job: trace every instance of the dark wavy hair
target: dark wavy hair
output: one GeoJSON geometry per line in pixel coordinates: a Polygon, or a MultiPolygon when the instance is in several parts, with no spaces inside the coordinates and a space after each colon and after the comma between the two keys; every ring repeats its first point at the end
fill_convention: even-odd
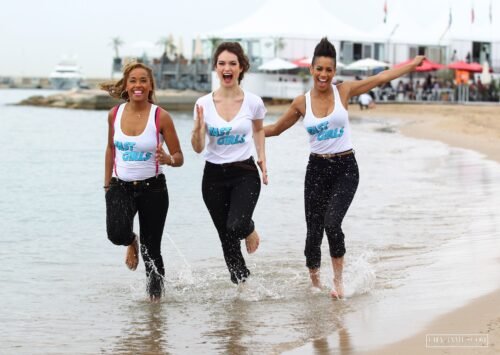
{"type": "Polygon", "coordinates": [[[334,65],[336,65],[336,51],[334,45],[330,42],[328,41],[327,37],[323,37],[317,45],[316,45],[312,61],[312,65],[314,65],[316,58],[321,56],[324,57],[328,57],[333,59],[334,61],[334,65]]]}
{"type": "Polygon", "coordinates": [[[213,68],[215,69],[217,65],[218,57],[222,52],[227,51],[237,56],[240,67],[243,69],[238,78],[238,83],[240,83],[244,76],[244,73],[248,71],[250,67],[249,59],[245,54],[243,49],[238,42],[223,42],[219,44],[214,53],[212,58],[213,68]]]}
{"type": "Polygon", "coordinates": [[[151,82],[152,89],[149,93],[148,100],[151,104],[155,102],[155,84],[153,72],[151,68],[146,65],[142,63],[136,62],[132,62],[124,66],[123,71],[123,77],[119,81],[115,82],[110,82],[100,83],[100,89],[108,92],[112,97],[116,98],[120,98],[126,101],[129,101],[129,97],[127,91],[125,90],[128,78],[132,70],[139,68],[146,70],[146,71],[151,82]]]}

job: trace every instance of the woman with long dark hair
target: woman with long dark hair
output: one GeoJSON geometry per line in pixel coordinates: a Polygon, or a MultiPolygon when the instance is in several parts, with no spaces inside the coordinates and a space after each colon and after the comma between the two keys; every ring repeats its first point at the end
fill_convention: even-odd
{"type": "Polygon", "coordinates": [[[249,67],[249,62],[239,42],[224,42],[219,45],[213,54],[213,65],[220,82],[220,87],[211,93],[202,97],[196,102],[194,128],[192,134],[191,142],[194,150],[199,153],[205,150],[205,165],[202,184],[202,192],[204,201],[219,235],[226,263],[232,282],[238,284],[245,281],[250,274],[241,251],[241,240],[245,240],[247,253],[254,253],[258,247],[259,239],[252,217],[260,193],[261,183],[258,170],[253,157],[254,146],[257,154],[257,164],[262,172],[262,183],[268,184],[265,155],[263,121],[266,111],[261,98],[241,88],[240,83],[249,67]]]}

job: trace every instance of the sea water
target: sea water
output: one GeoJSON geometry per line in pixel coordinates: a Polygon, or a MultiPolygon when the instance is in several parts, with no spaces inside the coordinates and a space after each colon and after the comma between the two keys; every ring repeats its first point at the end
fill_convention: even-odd
{"type": "Polygon", "coordinates": [[[0,139],[4,147],[1,160],[0,199],[1,236],[0,241],[0,354],[187,353],[281,353],[309,344],[331,350],[360,350],[409,335],[430,318],[496,288],[500,277],[494,261],[498,259],[500,187],[500,166],[474,152],[448,147],[442,143],[408,138],[381,121],[352,120],[353,141],[360,170],[360,186],[343,224],[347,248],[345,272],[346,300],[334,301],[328,296],[332,275],[326,237],[323,244],[322,279],[326,290],[312,293],[303,254],[305,234],[303,184],[308,155],[307,135],[299,123],[279,137],[266,140],[270,185],[264,186],[253,218],[262,239],[258,252],[245,258],[253,276],[246,285],[238,287],[230,282],[218,237],[202,199],[201,184],[204,159],[191,150],[192,113],[172,113],[186,162],[182,168],[165,167],[170,203],[162,246],[166,272],[165,295],[160,304],[151,304],[146,296],[143,260],[133,273],[124,264],[125,248],[112,245],[106,238],[103,175],[107,128],[106,112],[6,105],[43,91],[0,90],[0,139]],[[415,320],[410,326],[402,321],[411,315],[415,320]]]}

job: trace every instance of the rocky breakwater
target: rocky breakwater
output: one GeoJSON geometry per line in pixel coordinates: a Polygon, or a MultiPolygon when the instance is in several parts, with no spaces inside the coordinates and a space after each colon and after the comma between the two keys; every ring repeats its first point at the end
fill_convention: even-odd
{"type": "MultiPolygon", "coordinates": [[[[91,90],[77,89],[46,96],[36,95],[28,98],[17,104],[22,105],[39,106],[46,107],[97,110],[107,110],[123,101],[113,98],[105,92],[101,90],[91,90]]],[[[156,103],[160,106],[167,110],[174,111],[189,111],[193,110],[194,105],[197,99],[205,93],[188,90],[160,90],[156,92],[156,103]]]]}

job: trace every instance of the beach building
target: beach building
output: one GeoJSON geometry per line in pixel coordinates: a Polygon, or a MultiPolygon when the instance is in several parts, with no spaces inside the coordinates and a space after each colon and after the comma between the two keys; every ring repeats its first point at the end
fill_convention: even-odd
{"type": "Polygon", "coordinates": [[[156,84],[159,89],[176,89],[183,90],[190,89],[198,91],[210,91],[210,69],[207,60],[193,52],[193,59],[189,60],[184,57],[183,48],[183,41],[180,36],[176,42],[171,34],[167,37],[163,38],[156,42],[146,41],[139,41],[131,43],[124,43],[121,50],[124,55],[113,58],[112,71],[112,75],[121,76],[122,66],[132,61],[139,61],[153,68],[156,84]]]}
{"type": "MultiPolygon", "coordinates": [[[[277,58],[290,62],[311,56],[320,38],[328,36],[337,48],[339,61],[348,63],[366,57],[371,57],[378,59],[384,59],[384,43],[375,43],[372,36],[345,23],[328,12],[318,0],[311,0],[306,3],[300,0],[290,0],[285,3],[279,0],[270,0],[265,3],[246,19],[226,28],[206,34],[202,38],[202,49],[204,58],[209,58],[218,42],[222,40],[237,41],[242,44],[251,62],[251,72],[245,75],[243,87],[264,97],[283,98],[290,99],[306,91],[310,86],[308,75],[300,75],[301,71],[288,69],[286,65],[282,68],[276,67],[269,71],[261,67],[277,58]],[[311,8],[315,9],[314,16],[304,16],[304,12],[311,8]],[[286,6],[286,14],[283,13],[286,6]]],[[[212,83],[212,89],[216,88],[218,81],[213,72],[212,83]]]]}
{"type": "Polygon", "coordinates": [[[406,17],[402,16],[403,9],[401,4],[395,4],[394,14],[385,22],[373,30],[370,34],[378,41],[386,43],[387,52],[384,61],[394,64],[399,63],[420,54],[437,63],[446,64],[460,60],[482,64],[486,61],[496,72],[500,71],[500,33],[491,13],[487,16],[487,11],[491,11],[486,2],[478,5],[476,11],[471,13],[471,9],[467,7],[450,5],[449,11],[442,13],[437,21],[429,26],[423,27],[418,25],[406,17]],[[482,13],[482,19],[473,18],[475,12],[482,13]]]}
{"type": "MultiPolygon", "coordinates": [[[[419,54],[424,55],[433,62],[444,64],[457,60],[482,63],[486,60],[494,71],[500,71],[500,32],[495,30],[495,25],[490,12],[490,21],[471,21],[468,17],[469,8],[457,7],[456,11],[450,4],[450,11],[442,13],[440,19],[430,26],[421,27],[406,14],[403,18],[404,4],[395,3],[391,16],[378,26],[370,31],[363,31],[348,24],[335,17],[317,0],[308,1],[292,0],[285,3],[279,0],[269,0],[247,18],[231,26],[202,35],[200,46],[202,57],[209,60],[215,46],[222,40],[238,41],[242,44],[251,62],[251,71],[245,77],[243,87],[264,97],[281,98],[290,99],[308,90],[311,84],[306,69],[291,69],[285,64],[282,68],[276,67],[272,70],[264,70],[265,64],[279,59],[296,63],[299,59],[310,57],[316,44],[321,37],[327,36],[336,47],[338,61],[347,65],[364,57],[382,61],[392,65],[403,62],[419,54]],[[314,16],[304,16],[308,8],[315,8],[314,16]]],[[[218,81],[213,71],[211,75],[212,90],[217,87],[218,81]]],[[[482,4],[484,8],[478,8],[476,12],[485,14],[488,4],[482,4]]],[[[339,71],[338,74],[352,74],[339,71]]]]}

